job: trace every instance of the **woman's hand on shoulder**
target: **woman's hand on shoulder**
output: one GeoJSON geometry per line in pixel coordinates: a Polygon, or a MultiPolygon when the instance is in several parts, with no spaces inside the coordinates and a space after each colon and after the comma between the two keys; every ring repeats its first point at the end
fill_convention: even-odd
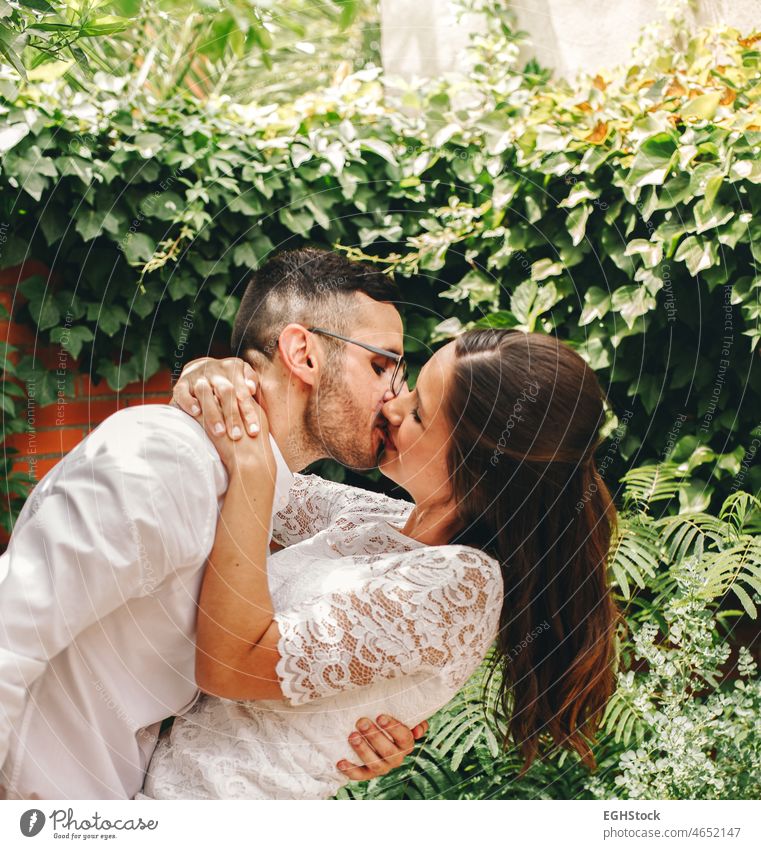
{"type": "Polygon", "coordinates": [[[219,359],[204,357],[189,362],[184,368],[173,390],[172,403],[193,417],[200,420],[202,409],[199,396],[199,385],[203,393],[210,385],[219,402],[216,410],[209,407],[203,411],[204,425],[208,419],[215,436],[225,433],[233,440],[240,440],[245,433],[255,437],[261,430],[261,410],[254,397],[259,383],[256,371],[244,360],[234,357],[219,359]]]}
{"type": "Polygon", "coordinates": [[[200,410],[195,417],[199,420],[215,447],[230,476],[246,471],[259,471],[266,470],[274,482],[276,474],[276,464],[269,436],[268,420],[265,411],[252,397],[248,403],[257,419],[257,427],[255,433],[249,435],[238,433],[231,438],[223,422],[229,422],[233,416],[232,409],[238,405],[237,394],[228,386],[216,387],[206,377],[202,376],[195,380],[194,387],[195,398],[200,410]]]}

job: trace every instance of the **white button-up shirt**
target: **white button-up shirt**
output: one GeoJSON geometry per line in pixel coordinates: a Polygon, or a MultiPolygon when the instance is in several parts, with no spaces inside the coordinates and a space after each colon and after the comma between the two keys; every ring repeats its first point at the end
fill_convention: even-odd
{"type": "MultiPolygon", "coordinates": [[[[73,799],[131,798],[140,790],[162,719],[185,712],[199,696],[194,676],[197,603],[205,561],[212,548],[219,511],[228,482],[224,466],[201,426],[180,410],[160,404],[123,409],[105,421],[38,483],[18,518],[7,551],[0,560],[0,777],[10,796],[73,799]]],[[[273,440],[277,471],[274,510],[286,506],[292,476],[273,440]]]]}

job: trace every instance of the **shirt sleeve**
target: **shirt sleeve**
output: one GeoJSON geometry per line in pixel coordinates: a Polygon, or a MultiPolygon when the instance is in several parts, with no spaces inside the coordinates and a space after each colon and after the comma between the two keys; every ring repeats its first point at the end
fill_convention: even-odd
{"type": "Polygon", "coordinates": [[[476,549],[455,545],[424,548],[393,555],[391,569],[347,592],[333,592],[274,615],[280,629],[278,672],[284,697],[295,706],[379,681],[420,672],[445,675],[459,687],[483,658],[497,632],[503,592],[501,574],[497,562],[476,549]]]}
{"type": "Polygon", "coordinates": [[[199,426],[188,417],[187,424],[177,417],[184,414],[166,407],[126,409],[107,420],[40,481],[25,505],[13,531],[8,550],[0,560],[0,764],[7,757],[14,728],[22,716],[30,686],[44,671],[49,660],[72,643],[79,633],[132,598],[150,594],[171,571],[197,558],[203,559],[212,545],[217,516],[219,477],[199,426]]]}
{"type": "Polygon", "coordinates": [[[330,481],[319,476],[295,474],[293,478],[287,506],[274,514],[272,538],[282,546],[288,546],[309,538],[331,525],[339,516],[356,512],[366,517],[376,513],[390,514],[401,513],[409,504],[382,494],[356,487],[330,481]]]}

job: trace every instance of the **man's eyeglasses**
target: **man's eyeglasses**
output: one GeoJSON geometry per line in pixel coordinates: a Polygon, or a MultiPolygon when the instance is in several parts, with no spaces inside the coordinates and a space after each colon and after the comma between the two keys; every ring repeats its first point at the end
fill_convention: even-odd
{"type": "Polygon", "coordinates": [[[347,343],[353,344],[378,355],[382,356],[395,362],[395,366],[391,377],[390,386],[391,391],[395,397],[400,393],[407,379],[407,367],[406,362],[403,356],[396,353],[362,342],[352,339],[325,329],[315,327],[311,327],[306,329],[310,332],[332,337],[347,343]]]}

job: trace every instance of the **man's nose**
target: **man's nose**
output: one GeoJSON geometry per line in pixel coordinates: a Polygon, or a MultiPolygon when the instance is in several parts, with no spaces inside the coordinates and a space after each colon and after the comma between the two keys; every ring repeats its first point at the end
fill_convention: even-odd
{"type": "Polygon", "coordinates": [[[402,415],[398,397],[393,395],[389,390],[390,399],[385,400],[386,396],[384,396],[384,402],[381,408],[381,413],[386,420],[392,425],[397,426],[401,423],[402,415]]]}

